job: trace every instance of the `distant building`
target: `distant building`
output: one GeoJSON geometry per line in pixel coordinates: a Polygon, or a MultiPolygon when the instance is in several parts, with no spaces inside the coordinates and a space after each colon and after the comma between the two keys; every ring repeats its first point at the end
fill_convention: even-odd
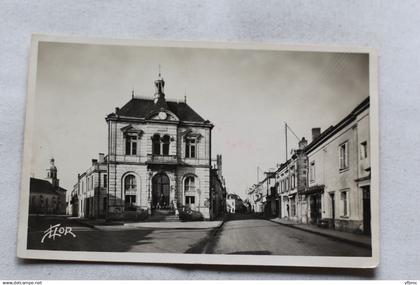
{"type": "Polygon", "coordinates": [[[227,195],[226,200],[227,212],[230,213],[242,213],[246,211],[246,207],[245,206],[242,199],[236,194],[232,193],[227,195]]]}
{"type": "Polygon", "coordinates": [[[47,171],[47,177],[45,180],[34,178],[30,178],[30,190],[29,213],[32,214],[65,214],[66,210],[66,189],[59,186],[59,180],[57,176],[57,168],[54,164],[54,160],[53,157],[50,161],[50,167],[47,171]]]}
{"type": "Polygon", "coordinates": [[[263,190],[262,185],[261,187],[262,181],[261,183],[255,184],[250,187],[247,194],[248,195],[248,199],[250,206],[250,211],[254,213],[263,213],[264,208],[263,201],[263,190]]]}
{"type": "Polygon", "coordinates": [[[280,202],[279,217],[284,218],[288,218],[295,221],[300,221],[302,216],[300,204],[300,197],[298,194],[305,190],[307,186],[307,159],[305,151],[307,144],[307,140],[303,137],[299,143],[299,148],[293,151],[292,157],[278,168],[277,176],[279,188],[280,202]]]}
{"type": "Polygon", "coordinates": [[[226,197],[227,195],[225,182],[224,178],[222,174],[222,156],[217,154],[217,159],[216,166],[211,169],[211,175],[210,179],[211,185],[210,200],[211,202],[210,207],[210,211],[211,219],[216,219],[222,217],[226,212],[226,197]]]}
{"type": "Polygon", "coordinates": [[[105,218],[107,213],[107,204],[108,194],[107,190],[108,188],[107,165],[105,159],[104,154],[100,153],[98,159],[92,159],[92,164],[86,171],[78,175],[78,180],[73,189],[70,196],[66,199],[69,201],[69,207],[67,208],[68,214],[75,217],[92,218],[105,218]]]}

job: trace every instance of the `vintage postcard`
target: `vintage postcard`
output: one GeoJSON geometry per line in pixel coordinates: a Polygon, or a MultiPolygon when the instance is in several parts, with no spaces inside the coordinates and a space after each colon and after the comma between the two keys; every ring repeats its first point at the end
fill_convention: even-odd
{"type": "Polygon", "coordinates": [[[30,60],[21,188],[20,220],[17,253],[19,258],[113,262],[128,262],[286,266],[347,267],[370,268],[379,265],[379,205],[377,55],[369,48],[355,48],[188,42],[152,42],[121,40],[85,39],[34,35],[30,60]]]}

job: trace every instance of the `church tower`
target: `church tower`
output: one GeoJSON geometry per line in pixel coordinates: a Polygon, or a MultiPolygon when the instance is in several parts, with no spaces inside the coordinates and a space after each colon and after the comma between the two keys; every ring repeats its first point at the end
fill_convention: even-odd
{"type": "Polygon", "coordinates": [[[58,188],[59,186],[59,180],[57,177],[57,168],[54,164],[55,161],[54,158],[51,158],[50,161],[50,167],[51,168],[47,169],[47,180],[52,184],[54,188],[58,188]]]}

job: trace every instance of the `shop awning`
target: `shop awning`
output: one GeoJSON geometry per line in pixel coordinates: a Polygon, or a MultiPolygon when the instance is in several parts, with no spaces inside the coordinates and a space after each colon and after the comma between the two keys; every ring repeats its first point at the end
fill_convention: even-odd
{"type": "Polygon", "coordinates": [[[324,192],[325,185],[316,185],[309,187],[300,193],[302,194],[309,195],[309,194],[322,193],[324,192]]]}

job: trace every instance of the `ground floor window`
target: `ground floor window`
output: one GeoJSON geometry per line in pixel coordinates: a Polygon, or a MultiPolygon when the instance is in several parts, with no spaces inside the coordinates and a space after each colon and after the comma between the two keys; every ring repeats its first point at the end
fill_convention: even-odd
{"type": "Polygon", "coordinates": [[[104,197],[103,200],[103,213],[106,214],[107,212],[107,197],[104,197]]]}
{"type": "Polygon", "coordinates": [[[186,205],[190,205],[195,204],[195,196],[185,196],[185,203],[186,205]]]}
{"type": "Polygon", "coordinates": [[[296,216],[296,209],[295,198],[291,198],[290,201],[291,216],[296,216]]]}
{"type": "Polygon", "coordinates": [[[344,191],[340,193],[341,203],[341,215],[345,217],[348,217],[349,215],[349,209],[348,205],[349,203],[349,195],[348,191],[344,191]]]}
{"type": "Polygon", "coordinates": [[[129,210],[135,208],[136,199],[136,195],[125,195],[125,206],[126,210],[129,210]]]}

